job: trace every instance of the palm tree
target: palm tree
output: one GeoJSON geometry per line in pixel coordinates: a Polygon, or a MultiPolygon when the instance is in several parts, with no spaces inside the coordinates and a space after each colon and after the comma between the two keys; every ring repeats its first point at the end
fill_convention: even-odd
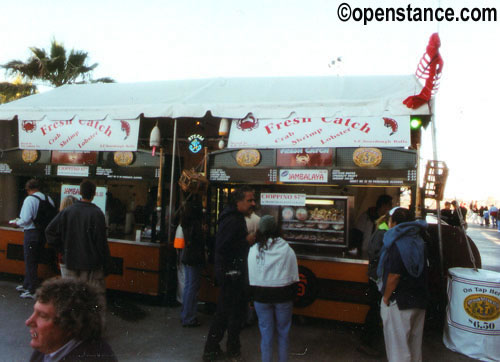
{"type": "Polygon", "coordinates": [[[53,39],[51,43],[50,55],[48,55],[45,49],[34,47],[29,47],[33,55],[25,62],[18,60],[13,60],[1,66],[9,73],[13,74],[20,75],[30,80],[40,80],[53,86],[58,87],[65,84],[70,84],[102,82],[106,83],[115,82],[110,78],[101,78],[94,81],[91,77],[91,72],[98,66],[98,62],[89,66],[85,64],[88,57],[88,52],[77,50],[71,50],[68,57],[65,47],[53,39]]]}
{"type": "Polygon", "coordinates": [[[37,93],[37,89],[36,86],[30,83],[24,83],[19,75],[13,82],[0,82],[0,104],[5,103],[27,96],[37,93]]]}

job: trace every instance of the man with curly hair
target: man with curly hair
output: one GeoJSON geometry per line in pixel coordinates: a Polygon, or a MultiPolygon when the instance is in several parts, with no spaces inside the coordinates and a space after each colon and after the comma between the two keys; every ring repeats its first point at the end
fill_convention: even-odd
{"type": "Polygon", "coordinates": [[[102,339],[103,329],[100,298],[97,289],[82,281],[74,279],[57,279],[46,280],[37,291],[33,314],[24,322],[30,331],[31,339],[30,344],[35,350],[30,358],[30,362],[63,361],[117,361],[115,354],[109,345],[102,339]]]}

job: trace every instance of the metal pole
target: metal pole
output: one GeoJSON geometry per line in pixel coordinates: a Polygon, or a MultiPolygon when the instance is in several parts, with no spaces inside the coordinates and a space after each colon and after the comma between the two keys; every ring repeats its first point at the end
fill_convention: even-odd
{"type": "Polygon", "coordinates": [[[170,242],[173,213],[173,199],[172,194],[173,196],[174,183],[175,161],[176,152],[177,136],[177,119],[174,119],[173,141],[172,146],[172,158],[171,173],[170,190],[169,213],[168,222],[168,226],[167,230],[168,230],[167,238],[168,242],[170,242]]]}
{"type": "MultiPolygon", "coordinates": [[[[421,175],[420,167],[421,169],[420,162],[420,143],[421,141],[419,139],[419,143],[416,144],[417,158],[416,176],[417,182],[415,202],[415,214],[416,218],[421,218],[422,216],[421,204],[422,202],[422,195],[420,185],[420,173],[421,175]]],[[[421,134],[420,132],[420,136],[421,138],[421,134]]]]}
{"type": "MultiPolygon", "coordinates": [[[[436,200],[437,219],[438,233],[438,240],[440,263],[440,272],[443,282],[445,277],[444,264],[443,250],[442,233],[441,215],[440,204],[440,200],[436,200]]],[[[432,107],[428,104],[431,121],[430,119],[431,127],[433,154],[434,161],[437,162],[438,160],[437,147],[436,134],[435,119],[434,114],[432,111],[435,107],[435,102],[433,98],[432,104],[433,103],[432,107]]]]}

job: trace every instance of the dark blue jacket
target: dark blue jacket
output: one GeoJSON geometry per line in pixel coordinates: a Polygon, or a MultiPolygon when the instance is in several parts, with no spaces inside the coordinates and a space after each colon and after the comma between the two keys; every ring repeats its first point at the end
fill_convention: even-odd
{"type": "Polygon", "coordinates": [[[219,217],[218,224],[218,228],[216,236],[215,251],[215,269],[217,281],[221,285],[224,283],[225,275],[228,271],[238,271],[245,280],[247,279],[247,261],[249,246],[246,239],[248,232],[244,215],[240,212],[234,206],[230,205],[225,207],[219,217]]]}

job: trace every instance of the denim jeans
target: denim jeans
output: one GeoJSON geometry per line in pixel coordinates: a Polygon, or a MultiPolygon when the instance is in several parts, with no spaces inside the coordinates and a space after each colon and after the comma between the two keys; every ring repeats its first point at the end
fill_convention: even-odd
{"type": "Polygon", "coordinates": [[[279,303],[266,303],[254,302],[255,309],[258,317],[258,322],[261,335],[261,356],[263,362],[271,362],[273,355],[273,340],[275,329],[277,333],[278,347],[278,362],[285,362],[288,360],[289,340],[289,332],[291,327],[293,307],[293,301],[289,302],[279,303]]]}
{"type": "Polygon", "coordinates": [[[184,265],[185,276],[185,280],[183,294],[181,318],[182,325],[186,325],[194,323],[196,321],[197,309],[197,296],[199,291],[200,285],[201,266],[194,266],[184,265]]]}

